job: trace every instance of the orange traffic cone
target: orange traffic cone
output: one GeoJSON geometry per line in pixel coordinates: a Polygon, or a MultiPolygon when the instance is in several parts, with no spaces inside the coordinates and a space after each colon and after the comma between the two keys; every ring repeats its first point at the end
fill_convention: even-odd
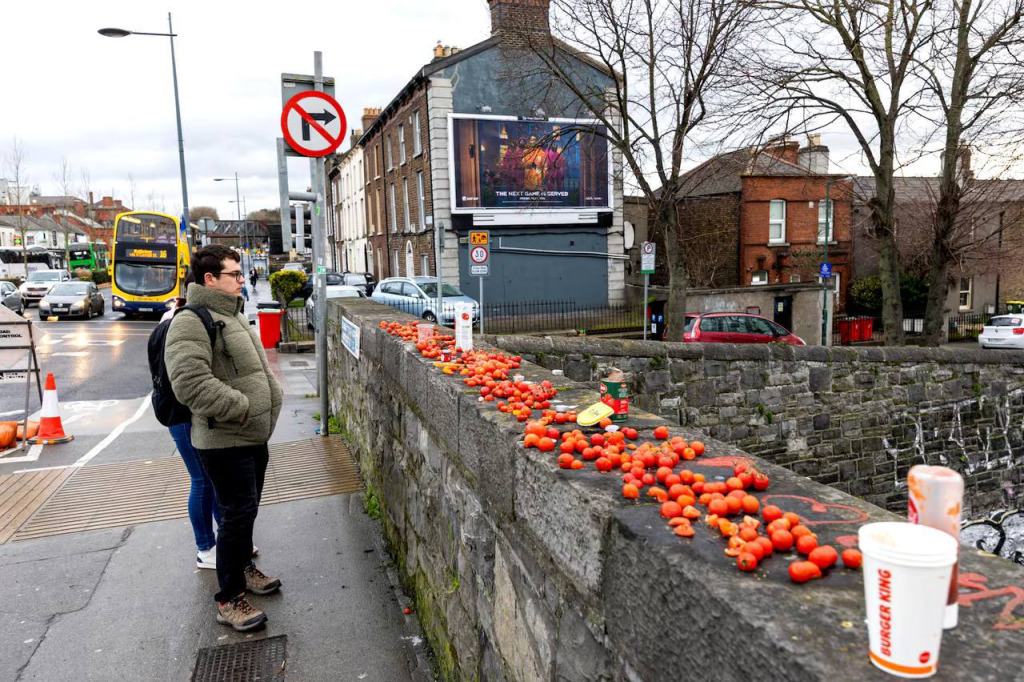
{"type": "Polygon", "coordinates": [[[58,397],[53,373],[48,373],[45,384],[41,414],[38,433],[28,441],[33,444],[51,444],[64,443],[73,440],[73,436],[64,434],[60,415],[58,397]]]}

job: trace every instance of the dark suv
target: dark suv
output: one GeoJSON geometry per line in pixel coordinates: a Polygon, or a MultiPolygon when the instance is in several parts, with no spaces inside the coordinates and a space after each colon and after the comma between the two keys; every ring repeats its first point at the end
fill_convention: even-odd
{"type": "Polygon", "coordinates": [[[772,320],[754,314],[732,312],[687,314],[683,337],[683,342],[722,343],[782,343],[792,345],[806,345],[803,340],[772,320]]]}
{"type": "Polygon", "coordinates": [[[367,273],[361,273],[345,272],[342,275],[344,285],[355,286],[364,288],[366,297],[371,296],[377,283],[373,274],[367,273]]]}

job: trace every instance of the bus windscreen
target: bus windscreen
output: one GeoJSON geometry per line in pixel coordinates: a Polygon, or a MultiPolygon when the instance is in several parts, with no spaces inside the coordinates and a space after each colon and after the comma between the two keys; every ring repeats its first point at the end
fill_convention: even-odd
{"type": "Polygon", "coordinates": [[[123,243],[152,243],[174,245],[177,241],[177,232],[174,221],[164,216],[144,214],[134,214],[130,216],[123,216],[118,220],[117,227],[116,241],[123,243]]]}
{"type": "Polygon", "coordinates": [[[171,292],[177,285],[177,266],[172,264],[135,263],[120,261],[114,266],[114,279],[117,286],[120,290],[127,294],[139,296],[158,296],[171,292]]]}

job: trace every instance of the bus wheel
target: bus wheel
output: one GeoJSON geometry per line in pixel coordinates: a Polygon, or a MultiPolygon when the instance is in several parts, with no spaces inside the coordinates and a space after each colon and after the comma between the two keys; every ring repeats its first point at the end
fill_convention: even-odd
{"type": "Polygon", "coordinates": [[[125,321],[126,320],[133,320],[137,317],[135,313],[128,311],[124,311],[123,313],[125,321]]]}

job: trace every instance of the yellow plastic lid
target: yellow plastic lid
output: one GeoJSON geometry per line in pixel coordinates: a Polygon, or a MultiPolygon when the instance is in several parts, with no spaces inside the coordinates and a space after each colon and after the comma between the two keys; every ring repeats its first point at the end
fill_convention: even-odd
{"type": "Polygon", "coordinates": [[[577,415],[576,423],[581,426],[593,426],[605,418],[612,416],[615,410],[610,406],[602,402],[598,402],[588,407],[577,415]]]}

